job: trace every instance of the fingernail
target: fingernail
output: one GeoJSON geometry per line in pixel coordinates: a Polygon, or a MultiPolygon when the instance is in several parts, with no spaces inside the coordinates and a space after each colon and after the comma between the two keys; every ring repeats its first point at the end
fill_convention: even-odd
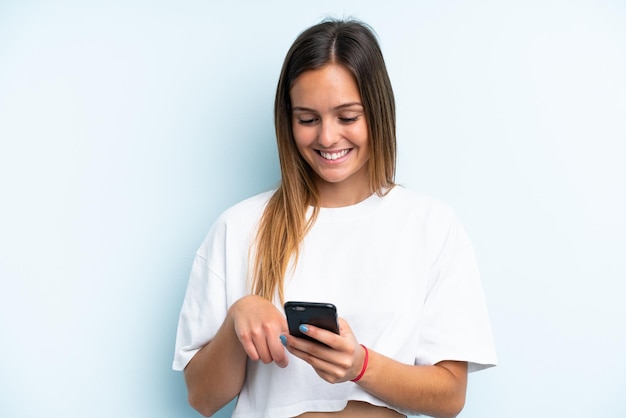
{"type": "Polygon", "coordinates": [[[303,333],[307,333],[309,329],[305,324],[301,324],[299,327],[299,330],[303,333]]]}
{"type": "Polygon", "coordinates": [[[287,340],[286,336],[282,335],[280,335],[280,340],[284,347],[285,346],[286,348],[287,344],[287,340]]]}

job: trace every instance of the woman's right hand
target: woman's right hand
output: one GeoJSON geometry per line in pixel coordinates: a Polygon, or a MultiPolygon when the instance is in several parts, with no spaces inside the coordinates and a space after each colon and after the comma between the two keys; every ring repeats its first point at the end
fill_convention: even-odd
{"type": "Polygon", "coordinates": [[[287,322],[282,313],[268,300],[255,295],[250,295],[240,299],[231,306],[228,313],[231,317],[235,332],[244,350],[251,360],[256,361],[260,360],[266,364],[274,362],[280,367],[285,368],[288,363],[287,351],[280,341],[280,336],[288,332],[287,322]]]}

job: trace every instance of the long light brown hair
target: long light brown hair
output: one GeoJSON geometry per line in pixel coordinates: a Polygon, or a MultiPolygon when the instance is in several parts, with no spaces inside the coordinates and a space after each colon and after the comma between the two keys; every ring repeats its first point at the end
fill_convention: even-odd
{"type": "Polygon", "coordinates": [[[371,156],[367,162],[371,192],[382,195],[394,185],[396,153],[395,101],[382,53],[376,37],[371,29],[362,22],[353,21],[326,20],[308,29],[299,35],[287,53],[281,72],[276,92],[274,112],[276,134],[281,172],[281,183],[270,199],[261,218],[255,241],[252,289],[255,294],[272,301],[277,294],[280,301],[284,302],[283,283],[289,262],[297,263],[300,243],[315,220],[319,211],[319,196],[314,180],[314,172],[298,152],[293,135],[290,91],[297,77],[304,72],[321,68],[331,63],[342,65],[350,71],[355,79],[360,93],[368,128],[368,144],[371,156]],[[307,218],[307,209],[312,206],[312,214],[307,218]]]}

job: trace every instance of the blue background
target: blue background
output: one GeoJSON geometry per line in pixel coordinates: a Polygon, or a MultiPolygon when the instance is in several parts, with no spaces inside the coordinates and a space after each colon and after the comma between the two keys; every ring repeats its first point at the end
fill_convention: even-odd
{"type": "Polygon", "coordinates": [[[459,212],[476,246],[501,365],[471,376],[464,417],[626,417],[626,344],[624,290],[626,275],[626,165],[626,5],[620,1],[324,1],[302,4],[291,1],[15,1],[0,1],[0,416],[5,417],[198,417],[188,406],[182,375],[170,370],[177,318],[194,252],[218,214],[237,201],[275,185],[279,174],[273,132],[273,95],[283,57],[297,33],[326,16],[354,16],[371,24],[379,34],[397,97],[399,154],[398,183],[446,200],[459,212]]]}

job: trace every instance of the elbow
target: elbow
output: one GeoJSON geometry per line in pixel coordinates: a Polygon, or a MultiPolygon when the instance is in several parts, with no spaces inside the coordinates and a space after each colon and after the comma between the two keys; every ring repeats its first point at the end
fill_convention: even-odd
{"type": "Polygon", "coordinates": [[[463,408],[461,407],[462,408],[454,409],[451,408],[450,411],[446,411],[446,413],[439,416],[438,418],[455,418],[459,415],[463,408]]]}
{"type": "Polygon", "coordinates": [[[210,417],[217,413],[238,395],[238,393],[224,393],[212,391],[210,390],[206,391],[199,388],[195,388],[188,387],[188,402],[190,406],[203,416],[210,417]]]}
{"type": "Polygon", "coordinates": [[[411,411],[416,415],[426,415],[435,418],[456,418],[462,411],[465,405],[465,396],[459,396],[456,395],[452,396],[440,397],[436,402],[427,407],[416,407],[411,411]]]}
{"type": "Polygon", "coordinates": [[[467,362],[442,362],[441,364],[449,373],[444,388],[440,394],[442,395],[438,403],[439,407],[435,417],[440,418],[454,418],[458,416],[464,408],[466,400],[467,378],[467,362]]]}
{"type": "Polygon", "coordinates": [[[220,408],[215,406],[208,402],[206,398],[202,398],[193,395],[189,392],[188,401],[189,405],[204,417],[210,417],[214,415],[220,408]]]}
{"type": "Polygon", "coordinates": [[[222,388],[207,387],[204,385],[190,384],[188,380],[187,385],[188,392],[187,399],[190,406],[203,416],[210,417],[215,415],[238,395],[238,392],[231,388],[230,390],[221,390],[222,388]]]}
{"type": "Polygon", "coordinates": [[[444,408],[443,407],[439,414],[435,416],[438,418],[456,418],[460,414],[463,409],[465,405],[465,398],[464,394],[461,396],[455,396],[449,399],[444,408]]]}
{"type": "Polygon", "coordinates": [[[216,414],[231,401],[236,397],[236,394],[231,396],[227,395],[223,397],[219,394],[206,392],[197,390],[188,390],[188,401],[189,405],[204,417],[211,417],[216,414]]]}

